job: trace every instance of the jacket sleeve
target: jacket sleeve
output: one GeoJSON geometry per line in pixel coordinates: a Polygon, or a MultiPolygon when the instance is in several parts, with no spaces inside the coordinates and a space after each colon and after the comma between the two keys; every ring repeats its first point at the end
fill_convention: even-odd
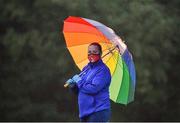
{"type": "Polygon", "coordinates": [[[101,90],[106,86],[109,86],[111,80],[111,76],[109,70],[110,69],[104,68],[99,72],[97,73],[91,82],[87,82],[83,84],[82,83],[78,83],[78,88],[79,88],[81,92],[89,94],[95,94],[99,92],[101,90]]]}

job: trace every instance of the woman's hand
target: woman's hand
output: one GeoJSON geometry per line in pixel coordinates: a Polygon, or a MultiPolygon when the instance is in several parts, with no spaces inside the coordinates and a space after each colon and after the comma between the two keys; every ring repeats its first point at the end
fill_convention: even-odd
{"type": "Polygon", "coordinates": [[[82,80],[80,76],[77,74],[73,76],[72,80],[76,83],[77,83],[81,80],[82,80]]]}

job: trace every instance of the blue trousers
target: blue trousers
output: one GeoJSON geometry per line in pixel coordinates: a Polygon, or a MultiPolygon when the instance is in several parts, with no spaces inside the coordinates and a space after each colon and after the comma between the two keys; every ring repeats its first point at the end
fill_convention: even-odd
{"type": "Polygon", "coordinates": [[[81,122],[109,122],[110,120],[111,114],[111,110],[110,109],[106,109],[101,111],[95,112],[93,113],[80,119],[81,122]]]}

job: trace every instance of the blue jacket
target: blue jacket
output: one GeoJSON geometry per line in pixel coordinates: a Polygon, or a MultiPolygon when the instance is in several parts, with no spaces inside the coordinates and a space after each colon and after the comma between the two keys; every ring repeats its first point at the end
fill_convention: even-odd
{"type": "Polygon", "coordinates": [[[109,68],[104,64],[102,60],[100,60],[95,63],[89,63],[83,68],[81,78],[83,79],[77,83],[78,90],[78,97],[79,113],[79,117],[81,118],[95,112],[100,111],[106,109],[110,109],[109,89],[109,88],[111,80],[111,76],[109,68]]]}

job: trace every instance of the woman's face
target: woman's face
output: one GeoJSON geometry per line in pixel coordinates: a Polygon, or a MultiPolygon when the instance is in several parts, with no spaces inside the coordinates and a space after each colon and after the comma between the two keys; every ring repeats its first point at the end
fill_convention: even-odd
{"type": "Polygon", "coordinates": [[[101,58],[100,53],[98,46],[94,45],[90,45],[88,48],[88,58],[91,63],[93,63],[97,61],[101,58]]]}
{"type": "Polygon", "coordinates": [[[94,45],[90,45],[88,48],[88,55],[93,54],[100,54],[100,52],[98,46],[94,45]]]}

